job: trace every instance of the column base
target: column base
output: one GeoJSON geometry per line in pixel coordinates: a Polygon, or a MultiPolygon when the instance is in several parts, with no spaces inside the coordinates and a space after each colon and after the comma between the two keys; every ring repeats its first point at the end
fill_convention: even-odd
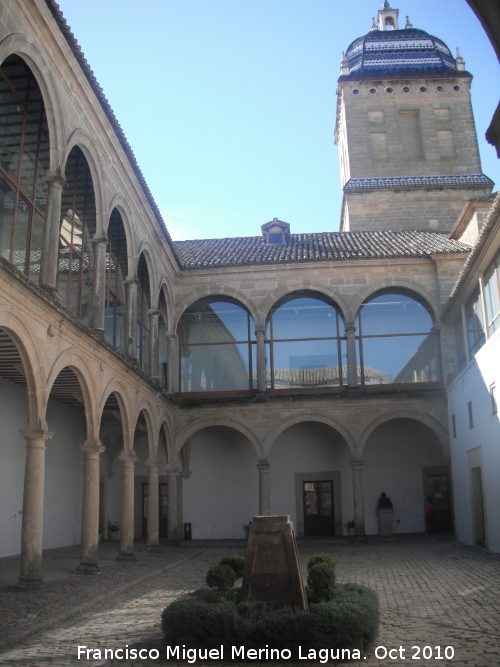
{"type": "Polygon", "coordinates": [[[159,544],[153,544],[149,545],[145,545],[144,551],[151,553],[155,554],[154,553],[158,554],[162,553],[162,549],[161,549],[159,544]]]}
{"type": "Polygon", "coordinates": [[[43,581],[41,577],[35,577],[25,576],[21,575],[18,582],[13,586],[13,589],[18,590],[35,590],[41,588],[43,584],[43,581]]]}
{"type": "Polygon", "coordinates": [[[132,551],[132,553],[119,553],[116,559],[116,560],[121,561],[135,561],[137,560],[135,555],[132,551]]]}
{"type": "Polygon", "coordinates": [[[79,574],[89,574],[87,575],[101,574],[101,571],[97,563],[81,563],[76,567],[75,572],[79,574]]]}

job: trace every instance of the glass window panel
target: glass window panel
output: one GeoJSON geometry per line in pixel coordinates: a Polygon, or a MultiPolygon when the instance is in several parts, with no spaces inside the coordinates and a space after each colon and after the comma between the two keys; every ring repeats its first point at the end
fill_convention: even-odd
{"type": "MultiPolygon", "coordinates": [[[[221,301],[213,301],[209,299],[202,299],[186,310],[182,318],[182,343],[248,341],[248,314],[246,310],[237,304],[221,301]]],[[[252,339],[256,338],[253,334],[255,327],[251,321],[250,331],[252,339]]]]}
{"type": "Polygon", "coordinates": [[[433,325],[432,319],[426,308],[414,299],[406,295],[390,293],[377,296],[362,306],[361,313],[363,335],[376,334],[385,334],[429,332],[433,325]]]}
{"type": "Polygon", "coordinates": [[[305,495],[304,503],[305,513],[307,515],[316,515],[318,512],[317,499],[317,495],[315,491],[306,490],[304,495],[305,495]]]}
{"type": "Polygon", "coordinates": [[[494,333],[500,326],[500,296],[499,273],[499,269],[500,255],[485,274],[484,282],[485,286],[485,295],[487,315],[488,327],[490,335],[494,333]]]}
{"type": "Polygon", "coordinates": [[[0,166],[17,182],[21,142],[24,111],[23,105],[10,89],[6,81],[0,76],[0,166]]]}
{"type": "Polygon", "coordinates": [[[10,262],[11,250],[12,232],[15,208],[16,193],[14,189],[4,176],[0,175],[0,254],[10,262]]]}
{"type": "Polygon", "coordinates": [[[26,267],[26,251],[29,237],[30,215],[30,207],[24,199],[19,198],[17,207],[17,211],[15,227],[14,250],[14,253],[12,261],[15,267],[25,273],[26,267]]]}
{"type": "Polygon", "coordinates": [[[466,365],[466,360],[465,347],[464,334],[463,321],[461,315],[455,324],[455,333],[456,339],[458,360],[458,364],[461,371],[466,365]]]}
{"type": "Polygon", "coordinates": [[[249,390],[248,344],[216,344],[214,345],[204,345],[182,346],[181,351],[181,392],[195,392],[234,391],[249,390]]]}
{"type": "Polygon", "coordinates": [[[334,306],[317,298],[307,297],[292,297],[280,303],[279,307],[272,313],[273,323],[273,334],[274,340],[281,339],[323,337],[337,337],[336,311],[334,306]]]}
{"type": "Polygon", "coordinates": [[[274,361],[274,389],[301,387],[339,386],[339,364],[336,340],[332,341],[319,341],[298,341],[274,343],[273,347],[274,361]]]}
{"type": "Polygon", "coordinates": [[[348,372],[347,367],[348,363],[347,350],[347,340],[340,340],[341,344],[342,366],[342,384],[347,385],[348,383],[348,372]]]}
{"type": "Polygon", "coordinates": [[[473,354],[478,351],[485,341],[485,337],[483,327],[483,312],[479,289],[477,289],[467,303],[465,308],[466,318],[466,323],[468,344],[470,353],[473,354]]]}
{"type": "Polygon", "coordinates": [[[366,385],[373,384],[436,382],[440,381],[440,376],[437,333],[426,336],[404,336],[363,338],[364,381],[366,385]]]}
{"type": "Polygon", "coordinates": [[[31,234],[30,254],[29,277],[35,284],[39,284],[41,252],[43,236],[44,219],[34,210],[31,234]]]}

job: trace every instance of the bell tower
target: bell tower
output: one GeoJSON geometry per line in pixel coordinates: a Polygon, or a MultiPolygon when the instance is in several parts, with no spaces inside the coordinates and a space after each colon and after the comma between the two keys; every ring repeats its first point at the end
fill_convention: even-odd
{"type": "Polygon", "coordinates": [[[391,8],[387,0],[368,34],[355,40],[343,55],[337,93],[337,112],[335,140],[339,148],[343,197],[340,231],[419,229],[449,232],[468,199],[490,194],[493,184],[482,172],[470,96],[472,77],[458,51],[455,59],[444,42],[422,30],[413,28],[407,16],[405,29],[399,29],[399,10],[391,8]]]}

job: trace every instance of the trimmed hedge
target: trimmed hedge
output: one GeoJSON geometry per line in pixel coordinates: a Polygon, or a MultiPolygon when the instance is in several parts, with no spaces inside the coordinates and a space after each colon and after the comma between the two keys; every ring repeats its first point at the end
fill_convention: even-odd
{"type": "Polygon", "coordinates": [[[242,556],[238,555],[231,555],[222,558],[219,564],[222,565],[227,565],[233,569],[236,575],[236,578],[239,579],[243,577],[245,565],[245,560],[242,556]]]}
{"type": "Polygon", "coordinates": [[[187,647],[205,649],[245,645],[246,649],[266,647],[291,650],[293,659],[297,659],[300,645],[303,654],[310,649],[326,648],[330,649],[358,647],[362,636],[365,649],[373,643],[377,634],[379,622],[378,599],[372,590],[356,584],[335,585],[330,601],[310,605],[309,612],[297,611],[287,608],[276,610],[263,610],[250,603],[236,603],[207,590],[196,591],[170,604],[162,613],[162,629],[167,645],[183,645],[187,647]]]}
{"type": "Polygon", "coordinates": [[[332,598],[336,580],[335,569],[335,565],[331,557],[325,554],[315,554],[309,561],[307,566],[308,574],[307,582],[308,586],[307,594],[309,602],[326,602],[332,598]]]}
{"type": "Polygon", "coordinates": [[[206,583],[209,587],[209,588],[217,590],[220,594],[226,592],[232,589],[237,579],[237,575],[232,567],[221,563],[221,564],[210,567],[206,576],[206,583]]]}

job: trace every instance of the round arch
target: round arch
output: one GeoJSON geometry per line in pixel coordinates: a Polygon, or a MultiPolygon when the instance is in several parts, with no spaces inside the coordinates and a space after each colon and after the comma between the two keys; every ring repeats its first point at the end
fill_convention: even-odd
{"type": "Polygon", "coordinates": [[[31,427],[46,430],[45,409],[40,398],[43,394],[45,373],[39,356],[37,347],[32,338],[29,328],[22,319],[13,313],[0,310],[0,327],[12,340],[20,356],[27,384],[28,416],[28,422],[31,427]]]}
{"type": "Polygon", "coordinates": [[[54,362],[48,374],[44,410],[45,414],[53,385],[63,369],[68,368],[72,370],[77,378],[81,389],[84,403],[86,428],[86,440],[92,441],[97,440],[99,435],[100,413],[95,397],[97,394],[96,388],[92,374],[88,369],[88,360],[84,358],[75,348],[69,348],[60,353],[54,362]]]}
{"type": "Polygon", "coordinates": [[[440,306],[438,298],[419,283],[411,279],[389,277],[376,280],[363,287],[353,298],[350,304],[348,315],[350,322],[354,324],[360,308],[365,301],[379,292],[386,289],[405,291],[412,293],[424,300],[428,306],[430,313],[435,323],[439,318],[440,306]]]}
{"type": "Polygon", "coordinates": [[[225,426],[238,431],[248,439],[254,447],[259,459],[263,458],[263,450],[258,438],[250,428],[241,422],[231,418],[219,417],[207,417],[198,419],[185,427],[177,434],[174,452],[175,457],[179,455],[182,448],[188,439],[198,432],[206,428],[213,426],[225,426]]]}
{"type": "Polygon", "coordinates": [[[128,434],[128,426],[130,419],[131,410],[127,400],[126,401],[127,393],[127,388],[116,378],[114,378],[109,381],[104,390],[99,405],[99,423],[101,422],[104,408],[107,401],[111,394],[114,394],[118,403],[121,415],[122,415],[122,427],[125,435],[126,430],[128,434]]]}
{"type": "Polygon", "coordinates": [[[82,128],[78,128],[71,133],[67,141],[63,164],[65,170],[68,159],[73,148],[78,147],[83,153],[89,167],[92,177],[92,183],[96,205],[96,236],[101,236],[105,234],[107,227],[107,221],[105,211],[103,189],[105,181],[103,166],[101,156],[96,144],[92,138],[82,128]]]}
{"type": "Polygon", "coordinates": [[[153,253],[150,245],[147,241],[143,241],[139,247],[137,255],[137,262],[134,267],[134,274],[137,276],[140,259],[143,254],[144,256],[148,271],[149,278],[150,298],[151,301],[150,306],[152,309],[156,309],[158,304],[157,299],[159,293],[159,289],[157,283],[156,266],[153,260],[153,253]]]}
{"type": "Polygon", "coordinates": [[[421,423],[429,427],[439,441],[443,451],[443,456],[450,457],[450,449],[448,432],[437,419],[427,413],[403,410],[397,410],[386,413],[380,415],[371,421],[365,428],[360,435],[358,448],[359,458],[362,459],[365,446],[370,436],[375,430],[379,426],[384,423],[396,419],[410,419],[421,423]]]}
{"type": "Polygon", "coordinates": [[[303,422],[319,422],[327,425],[334,429],[344,438],[353,456],[356,450],[355,440],[350,430],[329,416],[319,413],[301,412],[286,417],[273,427],[268,432],[264,439],[262,447],[265,458],[267,458],[274,444],[279,436],[290,427],[303,422]]]}
{"type": "MultiPolygon", "coordinates": [[[[157,448],[158,440],[154,436],[158,434],[159,430],[156,426],[154,417],[155,412],[147,399],[143,399],[138,406],[135,413],[134,426],[133,434],[135,434],[135,429],[142,412],[146,423],[148,442],[148,449],[149,457],[153,459],[157,457],[157,448]]],[[[133,446],[133,436],[131,439],[133,446]]]]}
{"type": "Polygon", "coordinates": [[[113,211],[116,209],[120,215],[126,236],[128,265],[128,276],[133,272],[133,259],[136,255],[135,250],[135,240],[133,232],[133,227],[131,223],[133,217],[129,207],[125,199],[120,195],[115,195],[112,200],[107,212],[104,222],[104,231],[107,237],[108,235],[110,222],[113,211]]]}
{"type": "Polygon", "coordinates": [[[231,297],[243,307],[248,310],[253,319],[256,326],[259,321],[259,315],[257,310],[253,301],[240,291],[225,285],[210,285],[206,284],[192,291],[176,304],[172,323],[173,331],[177,331],[178,325],[181,318],[186,309],[200,299],[211,296],[220,296],[231,297]]]}
{"type": "MultiPolygon", "coordinates": [[[[348,305],[344,298],[326,285],[309,280],[296,281],[280,285],[277,289],[267,296],[259,308],[260,321],[265,324],[271,310],[275,303],[285,296],[298,292],[304,291],[310,293],[315,292],[330,299],[338,307],[346,325],[347,325],[346,315],[348,312],[348,305]]],[[[304,296],[302,293],[297,296],[304,296]]]]}
{"type": "Polygon", "coordinates": [[[174,301],[174,297],[171,285],[169,280],[166,274],[161,277],[160,282],[158,300],[158,304],[160,301],[160,293],[163,292],[164,297],[167,309],[166,315],[167,319],[165,323],[169,333],[173,331],[173,321],[174,301]]]}
{"type": "Polygon", "coordinates": [[[12,55],[16,55],[25,61],[36,79],[42,95],[49,131],[50,154],[49,163],[51,172],[55,173],[61,169],[65,147],[64,137],[66,133],[62,111],[63,107],[60,103],[50,61],[42,51],[39,45],[32,37],[22,33],[11,33],[0,42],[0,63],[3,63],[6,58],[12,55]]]}

